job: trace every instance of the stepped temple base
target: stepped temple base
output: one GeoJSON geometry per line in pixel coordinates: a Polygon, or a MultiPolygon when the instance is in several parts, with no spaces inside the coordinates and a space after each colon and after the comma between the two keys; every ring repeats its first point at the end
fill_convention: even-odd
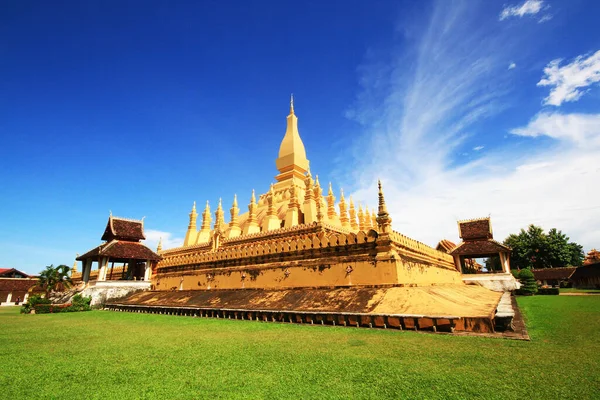
{"type": "Polygon", "coordinates": [[[456,285],[414,287],[398,286],[362,286],[275,289],[229,289],[174,291],[150,291],[138,292],[118,301],[105,304],[108,310],[205,317],[330,325],[434,331],[439,332],[468,332],[491,333],[495,331],[495,316],[502,294],[478,286],[456,285]]]}

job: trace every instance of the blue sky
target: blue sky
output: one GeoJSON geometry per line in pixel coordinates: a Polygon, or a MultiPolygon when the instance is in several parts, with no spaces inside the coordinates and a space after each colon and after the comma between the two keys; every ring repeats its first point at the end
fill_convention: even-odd
{"type": "Polygon", "coordinates": [[[75,255],[98,245],[109,214],[144,219],[151,247],[161,235],[168,246],[178,245],[184,235],[192,202],[216,204],[221,196],[227,210],[235,193],[243,210],[253,188],[265,193],[277,172],[274,163],[285,126],[290,93],[294,93],[300,131],[314,173],[371,206],[376,206],[376,178],[383,180],[394,229],[434,246],[441,237],[457,241],[456,220],[491,215],[497,240],[532,223],[560,229],[587,249],[600,246],[600,156],[600,36],[597,29],[600,7],[596,1],[504,0],[500,1],[409,1],[209,2],[125,1],[3,2],[0,17],[0,133],[3,140],[0,149],[0,267],[15,267],[34,274],[50,264],[72,264],[75,255]]]}

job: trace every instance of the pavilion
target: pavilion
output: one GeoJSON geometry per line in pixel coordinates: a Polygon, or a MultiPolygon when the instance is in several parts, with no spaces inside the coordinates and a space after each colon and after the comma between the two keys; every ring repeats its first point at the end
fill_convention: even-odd
{"type": "Polygon", "coordinates": [[[104,282],[112,280],[144,281],[149,283],[152,277],[152,269],[162,257],[143,244],[140,240],[145,240],[143,220],[135,220],[115,217],[110,214],[104,233],[101,238],[105,242],[75,259],[84,265],[80,274],[75,272],[72,277],[75,281],[80,280],[87,284],[90,280],[93,262],[97,263],[96,282],[104,282]],[[115,263],[120,263],[127,266],[119,269],[117,274],[113,273],[115,263]],[[112,266],[109,271],[108,264],[112,266]]]}

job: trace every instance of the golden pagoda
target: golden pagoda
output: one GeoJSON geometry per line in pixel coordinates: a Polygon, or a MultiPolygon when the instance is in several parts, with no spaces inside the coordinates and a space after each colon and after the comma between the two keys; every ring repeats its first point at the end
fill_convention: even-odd
{"type": "Polygon", "coordinates": [[[178,306],[197,311],[200,315],[281,320],[287,318],[299,322],[327,321],[331,323],[381,326],[410,327],[417,323],[420,329],[426,326],[442,329],[441,325],[462,330],[493,331],[493,314],[502,294],[477,286],[464,284],[452,256],[392,230],[392,219],[388,212],[381,182],[373,196],[377,201],[377,211],[358,203],[358,213],[351,195],[347,204],[342,188],[337,199],[331,182],[324,192],[317,175],[313,176],[299,130],[292,96],[286,128],[275,163],[278,173],[266,192],[256,196],[253,190],[246,212],[240,214],[236,194],[231,194],[232,201],[229,222],[225,222],[223,206],[220,200],[212,221],[210,205],[206,203],[198,230],[195,201],[189,216],[189,224],[182,247],[158,250],[161,258],[152,276],[152,290],[136,294],[117,304],[109,304],[108,308],[146,307],[151,310],[178,306]]]}

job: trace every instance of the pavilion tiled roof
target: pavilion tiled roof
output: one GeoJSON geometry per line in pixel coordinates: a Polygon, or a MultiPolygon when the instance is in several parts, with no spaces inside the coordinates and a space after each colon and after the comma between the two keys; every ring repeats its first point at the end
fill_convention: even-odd
{"type": "Polygon", "coordinates": [[[590,264],[583,266],[575,268],[575,272],[571,275],[570,280],[574,281],[574,280],[587,278],[600,277],[600,263],[593,263],[595,264],[590,264]]]}
{"type": "Polygon", "coordinates": [[[555,268],[533,269],[532,271],[536,280],[566,280],[570,278],[577,268],[575,267],[562,267],[560,268],[555,268]]]}
{"type": "Polygon", "coordinates": [[[37,279],[21,278],[0,278],[0,292],[26,292],[33,287],[37,285],[39,281],[37,279]]]}
{"type": "Polygon", "coordinates": [[[29,277],[30,275],[23,272],[14,268],[0,268],[0,277],[12,277],[9,275],[13,275],[11,274],[16,273],[23,276],[24,277],[29,277]]]}
{"type": "Polygon", "coordinates": [[[436,247],[437,250],[449,253],[456,247],[456,244],[446,239],[442,239],[438,244],[436,247]]]}
{"type": "Polygon", "coordinates": [[[486,239],[493,239],[493,236],[491,226],[491,222],[489,217],[484,217],[486,218],[481,218],[468,220],[458,221],[459,231],[459,237],[465,241],[469,240],[486,239]]]}
{"type": "Polygon", "coordinates": [[[129,241],[137,241],[144,240],[145,236],[143,230],[143,221],[139,220],[131,220],[122,218],[114,217],[111,214],[104,233],[101,239],[102,240],[110,241],[114,239],[129,241]]]}
{"type": "Polygon", "coordinates": [[[99,257],[109,257],[115,259],[127,259],[150,260],[154,261],[162,259],[160,255],[159,255],[143,244],[138,242],[112,240],[93,249],[78,257],[77,260],[82,261],[90,258],[95,259],[99,257]]]}
{"type": "Polygon", "coordinates": [[[510,252],[510,248],[492,239],[485,240],[471,240],[463,242],[454,249],[450,254],[455,255],[482,256],[494,254],[502,252],[510,252]]]}

